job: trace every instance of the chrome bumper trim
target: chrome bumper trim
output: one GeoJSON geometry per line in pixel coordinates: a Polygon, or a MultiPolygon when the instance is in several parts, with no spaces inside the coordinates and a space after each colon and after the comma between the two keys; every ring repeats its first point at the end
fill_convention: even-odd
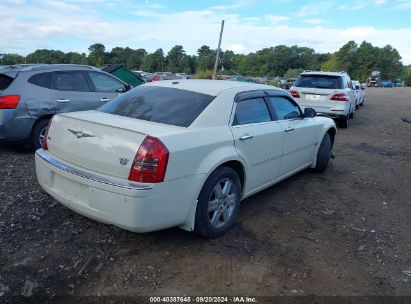
{"type": "Polygon", "coordinates": [[[63,171],[86,179],[105,184],[126,189],[137,190],[149,190],[153,188],[153,185],[151,184],[132,183],[127,181],[122,182],[120,181],[114,180],[108,177],[101,177],[91,173],[89,173],[80,169],[77,169],[63,163],[50,156],[51,155],[42,149],[38,149],[35,154],[51,165],[63,171]]]}

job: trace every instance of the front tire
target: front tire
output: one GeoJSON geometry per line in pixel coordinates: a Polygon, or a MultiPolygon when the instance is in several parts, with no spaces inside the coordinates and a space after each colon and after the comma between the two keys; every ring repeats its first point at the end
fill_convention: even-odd
{"type": "Polygon", "coordinates": [[[49,120],[50,119],[42,119],[35,124],[32,130],[31,141],[31,145],[34,151],[40,148],[41,146],[41,141],[42,139],[45,135],[49,120]]]}
{"type": "Polygon", "coordinates": [[[317,155],[317,160],[316,165],[314,169],[317,172],[324,172],[326,169],[331,158],[332,145],[331,142],[330,136],[327,132],[323,138],[319,149],[317,155]]]}
{"type": "Polygon", "coordinates": [[[214,238],[222,236],[227,231],[228,231],[235,222],[237,217],[240,203],[241,191],[241,184],[237,173],[231,167],[220,167],[211,174],[206,181],[199,195],[195,219],[195,232],[206,238],[214,238]]]}

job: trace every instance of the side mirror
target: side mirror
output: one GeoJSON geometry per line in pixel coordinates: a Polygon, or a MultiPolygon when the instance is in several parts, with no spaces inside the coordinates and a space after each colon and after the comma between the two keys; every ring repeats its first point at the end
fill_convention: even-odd
{"type": "Polygon", "coordinates": [[[308,117],[311,118],[316,116],[316,111],[312,108],[305,108],[304,111],[304,117],[308,117]]]}
{"type": "Polygon", "coordinates": [[[124,93],[130,90],[131,88],[131,86],[130,85],[126,85],[123,87],[121,87],[115,90],[116,93],[124,93]]]}

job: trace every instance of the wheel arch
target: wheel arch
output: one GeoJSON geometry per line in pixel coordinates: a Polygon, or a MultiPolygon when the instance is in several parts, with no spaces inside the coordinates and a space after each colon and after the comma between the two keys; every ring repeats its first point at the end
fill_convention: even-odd
{"type": "Polygon", "coordinates": [[[333,125],[329,124],[331,125],[326,125],[322,130],[318,138],[317,145],[315,152],[313,156],[313,162],[311,166],[311,168],[314,168],[316,165],[317,161],[317,157],[318,151],[320,147],[322,140],[327,133],[330,137],[331,143],[331,148],[333,148],[337,131],[335,124],[333,125]]]}
{"type": "Polygon", "coordinates": [[[328,129],[326,133],[329,134],[331,142],[331,147],[335,146],[334,145],[336,133],[336,128],[332,127],[328,129]]]}
{"type": "MultiPolygon", "coordinates": [[[[213,166],[205,176],[203,183],[197,195],[197,198],[200,193],[204,185],[208,178],[213,172],[219,168],[226,166],[232,168],[237,173],[239,177],[242,190],[242,195],[245,188],[246,182],[246,167],[244,163],[240,159],[235,157],[227,158],[222,160],[213,166]]],[[[184,230],[189,231],[193,231],[195,226],[195,217],[198,201],[198,199],[193,203],[190,211],[187,217],[185,222],[181,225],[179,227],[184,230]]]]}
{"type": "Polygon", "coordinates": [[[227,161],[221,164],[213,170],[210,174],[219,168],[223,167],[227,167],[231,168],[236,172],[239,177],[242,191],[244,190],[245,182],[245,175],[246,175],[244,166],[243,165],[239,160],[229,160],[231,161],[227,161]]]}
{"type": "Polygon", "coordinates": [[[36,119],[32,125],[30,132],[30,135],[28,139],[27,144],[29,148],[33,148],[34,147],[33,144],[34,131],[39,124],[39,123],[43,121],[47,121],[51,119],[54,115],[55,114],[45,114],[36,119]]]}
{"type": "Polygon", "coordinates": [[[44,115],[43,115],[37,118],[33,124],[31,130],[31,136],[33,131],[33,130],[38,123],[43,120],[48,120],[52,118],[55,114],[46,114],[44,115]]]}

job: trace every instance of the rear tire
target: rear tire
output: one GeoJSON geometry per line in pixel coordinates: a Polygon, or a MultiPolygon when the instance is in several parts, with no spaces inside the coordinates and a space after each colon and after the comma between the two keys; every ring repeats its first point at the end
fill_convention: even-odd
{"type": "Polygon", "coordinates": [[[37,150],[37,149],[41,148],[41,139],[44,135],[48,125],[49,119],[42,119],[35,124],[32,130],[31,141],[31,146],[33,150],[37,150]]]}
{"type": "Polygon", "coordinates": [[[220,167],[211,174],[206,181],[199,195],[195,218],[195,232],[206,238],[214,238],[222,236],[227,231],[228,231],[235,222],[237,217],[240,203],[241,191],[241,185],[240,180],[235,170],[229,167],[220,167]]]}
{"type": "Polygon", "coordinates": [[[349,118],[348,115],[344,118],[339,120],[338,123],[339,127],[345,129],[348,127],[348,122],[349,118]]]}
{"type": "Polygon", "coordinates": [[[327,134],[329,133],[325,134],[323,138],[319,149],[317,155],[317,160],[316,165],[314,169],[314,171],[319,172],[324,172],[326,169],[331,158],[331,152],[332,148],[331,141],[329,134],[327,134]]]}
{"type": "Polygon", "coordinates": [[[357,107],[354,107],[353,111],[349,114],[349,118],[352,119],[354,118],[355,112],[355,108],[357,107]]]}

